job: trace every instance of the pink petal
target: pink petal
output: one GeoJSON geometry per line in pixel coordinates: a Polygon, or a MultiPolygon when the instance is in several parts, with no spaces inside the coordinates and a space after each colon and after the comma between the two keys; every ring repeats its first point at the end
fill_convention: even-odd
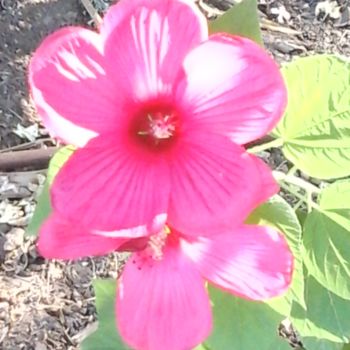
{"type": "Polygon", "coordinates": [[[223,229],[231,228],[236,225],[242,224],[251,211],[261,203],[279,190],[272,176],[271,170],[260,160],[246,153],[243,148],[234,144],[225,137],[212,134],[206,135],[192,131],[187,139],[178,148],[171,167],[172,187],[168,217],[169,225],[188,235],[212,235],[223,229]]]}
{"type": "Polygon", "coordinates": [[[209,335],[212,321],[209,300],[204,286],[204,282],[191,261],[180,252],[177,247],[167,247],[161,260],[156,260],[144,254],[133,254],[127,263],[119,284],[116,306],[118,328],[122,337],[132,348],[146,350],[176,350],[192,349],[209,335]]]}
{"type": "Polygon", "coordinates": [[[218,235],[213,240],[205,238],[200,238],[192,243],[183,241],[183,248],[185,253],[196,263],[199,270],[206,279],[220,287],[246,299],[261,300],[277,296],[286,291],[291,282],[293,267],[293,257],[289,249],[284,236],[280,234],[272,228],[261,226],[245,225],[236,229],[231,233],[218,235]]]}
{"type": "Polygon", "coordinates": [[[61,169],[54,181],[51,192],[53,206],[58,213],[68,220],[74,221],[79,220],[83,226],[90,228],[92,232],[108,236],[131,237],[138,237],[158,232],[165,224],[169,197],[169,171],[168,166],[161,158],[157,158],[150,154],[139,154],[128,148],[121,139],[117,140],[115,134],[92,139],[83,149],[78,149],[61,169]]]}
{"type": "Polygon", "coordinates": [[[263,136],[275,126],[282,115],[286,105],[287,97],[286,89],[281,75],[277,66],[264,50],[255,43],[245,38],[231,36],[222,34],[211,36],[211,38],[190,52],[184,60],[184,75],[178,86],[177,94],[182,103],[192,116],[198,128],[203,128],[210,132],[227,135],[238,144],[243,144],[263,136]]]}
{"type": "Polygon", "coordinates": [[[110,70],[109,74],[114,75],[124,84],[122,91],[127,91],[132,102],[148,99],[171,93],[173,82],[181,66],[184,57],[188,51],[207,38],[207,24],[205,18],[192,1],[179,0],[175,1],[171,0],[122,0],[110,9],[106,15],[101,29],[101,33],[106,41],[105,49],[108,66],[110,70]]]}
{"type": "MultiPolygon", "coordinates": [[[[259,198],[257,199],[260,205],[272,196],[279,192],[279,186],[275,179],[271,170],[261,159],[252,154],[250,156],[251,160],[257,168],[258,173],[259,171],[260,177],[256,180],[260,180],[260,184],[261,190],[258,194],[259,198]]],[[[246,214],[250,215],[251,211],[246,214]]]]}
{"type": "Polygon", "coordinates": [[[29,83],[34,102],[45,125],[52,135],[68,143],[78,146],[84,145],[89,139],[97,134],[109,131],[115,126],[119,111],[114,100],[114,96],[119,94],[118,88],[106,73],[104,66],[104,59],[102,51],[102,40],[98,34],[86,29],[75,27],[66,27],[47,37],[41,44],[32,57],[29,67],[29,83]]]}
{"type": "Polygon", "coordinates": [[[125,239],[111,238],[98,235],[92,233],[81,225],[80,222],[70,222],[62,218],[58,215],[54,213],[47,219],[41,228],[38,243],[37,241],[38,250],[43,257],[50,259],[77,259],[82,257],[103,255],[116,250],[128,240],[125,239]]]}

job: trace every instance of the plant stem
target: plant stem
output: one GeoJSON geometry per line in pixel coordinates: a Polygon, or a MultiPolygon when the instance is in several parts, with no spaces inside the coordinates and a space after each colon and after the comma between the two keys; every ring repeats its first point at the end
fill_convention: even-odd
{"type": "Polygon", "coordinates": [[[299,201],[293,206],[293,210],[296,211],[304,202],[305,204],[305,200],[303,199],[299,199],[299,201]]]}
{"type": "Polygon", "coordinates": [[[314,203],[312,199],[312,192],[306,192],[307,198],[307,211],[309,214],[312,210],[312,204],[314,203]]]}
{"type": "Polygon", "coordinates": [[[283,140],[280,138],[278,138],[266,143],[249,148],[246,150],[250,153],[258,153],[271,148],[277,148],[282,146],[283,144],[283,140]]]}
{"type": "Polygon", "coordinates": [[[286,174],[282,172],[278,171],[272,171],[275,178],[280,184],[282,188],[283,188],[299,199],[299,201],[295,207],[299,207],[301,201],[307,205],[307,209],[308,213],[311,212],[312,208],[318,208],[318,205],[313,201],[312,196],[314,194],[318,194],[322,191],[318,187],[300,178],[293,175],[294,170],[286,174]],[[292,187],[297,186],[305,191],[304,195],[300,194],[297,190],[292,187]]]}
{"type": "Polygon", "coordinates": [[[308,210],[308,212],[310,212],[312,208],[317,209],[319,209],[319,206],[314,202],[308,198],[306,198],[297,191],[287,184],[282,182],[283,183],[280,183],[281,188],[285,189],[287,191],[300,200],[307,204],[308,210]]]}
{"type": "Polygon", "coordinates": [[[280,171],[273,171],[273,175],[278,182],[283,181],[299,187],[303,189],[307,192],[309,192],[319,194],[321,191],[318,187],[306,181],[301,178],[294,176],[295,175],[286,174],[280,171]]]}

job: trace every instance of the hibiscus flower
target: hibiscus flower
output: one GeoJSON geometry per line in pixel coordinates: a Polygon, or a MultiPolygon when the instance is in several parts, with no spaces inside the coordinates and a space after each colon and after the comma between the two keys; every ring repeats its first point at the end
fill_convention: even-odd
{"type": "Polygon", "coordinates": [[[252,300],[262,300],[279,295],[287,289],[291,281],[293,258],[283,236],[270,227],[250,225],[241,225],[227,232],[216,232],[215,238],[201,237],[197,234],[193,235],[184,234],[167,227],[158,233],[149,237],[129,240],[92,234],[71,222],[65,222],[54,213],[44,225],[38,243],[39,250],[42,255],[49,258],[75,259],[87,255],[99,255],[116,250],[136,250],[129,258],[118,282],[116,308],[116,322],[122,339],[135,350],[190,350],[205,340],[212,328],[212,319],[210,303],[206,288],[206,281],[237,296],[252,300]]]}
{"type": "Polygon", "coordinates": [[[283,113],[286,103],[286,90],[277,66],[265,51],[249,39],[223,34],[209,36],[205,18],[190,0],[122,0],[108,11],[98,32],[78,27],[64,28],[47,37],[33,55],[29,68],[29,83],[34,102],[44,124],[53,136],[66,143],[76,145],[78,149],[60,171],[52,186],[51,195],[53,210],[61,219],[76,222],[96,234],[117,237],[139,237],[159,232],[166,222],[176,230],[190,234],[197,233],[208,236],[242,223],[251,210],[279,190],[270,171],[260,159],[246,153],[243,145],[264,135],[274,127],[283,113]]]}

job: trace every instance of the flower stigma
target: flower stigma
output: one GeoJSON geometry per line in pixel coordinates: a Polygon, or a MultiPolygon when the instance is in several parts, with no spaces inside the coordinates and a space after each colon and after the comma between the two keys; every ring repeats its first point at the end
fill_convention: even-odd
{"type": "Polygon", "coordinates": [[[135,253],[137,254],[132,261],[133,265],[134,263],[140,271],[145,265],[149,267],[147,268],[152,268],[154,262],[158,262],[162,260],[164,255],[164,249],[167,244],[171,243],[176,241],[176,233],[171,233],[171,230],[167,225],[163,230],[156,234],[150,236],[145,247],[141,250],[135,253]]]}
{"type": "Polygon", "coordinates": [[[148,113],[149,125],[149,131],[139,132],[140,135],[146,134],[150,134],[151,135],[156,139],[160,140],[161,139],[165,139],[169,138],[174,135],[175,129],[175,125],[172,120],[173,119],[171,115],[167,115],[162,118],[158,118],[154,119],[152,115],[148,113]]]}
{"type": "Polygon", "coordinates": [[[173,144],[174,141],[177,137],[179,129],[179,122],[178,113],[170,107],[161,107],[159,108],[154,107],[149,110],[143,110],[138,112],[131,125],[131,132],[135,139],[135,135],[139,145],[146,146],[147,149],[160,151],[166,149],[173,144]]]}
{"type": "Polygon", "coordinates": [[[154,260],[162,260],[163,256],[163,249],[165,245],[167,237],[168,234],[164,230],[159,233],[151,236],[148,243],[148,247],[146,248],[147,252],[152,258],[154,260]]]}

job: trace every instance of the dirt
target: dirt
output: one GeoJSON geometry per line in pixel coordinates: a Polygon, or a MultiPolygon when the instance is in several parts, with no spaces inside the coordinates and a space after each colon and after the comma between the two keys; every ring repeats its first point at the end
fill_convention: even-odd
{"type": "Polygon", "coordinates": [[[299,56],[305,56],[317,53],[330,53],[348,56],[350,55],[350,1],[344,0],[334,1],[337,11],[334,10],[335,13],[329,13],[329,6],[323,6],[322,3],[330,4],[332,0],[326,1],[304,0],[279,0],[277,1],[260,1],[259,9],[261,10],[262,18],[275,23],[282,28],[274,28],[267,22],[263,21],[263,28],[268,29],[263,32],[264,43],[267,47],[274,55],[277,60],[281,62],[285,62],[299,56]],[[283,26],[291,30],[283,32],[283,26]]]}
{"type": "MultiPolygon", "coordinates": [[[[46,261],[36,253],[34,240],[23,235],[35,207],[35,197],[45,178],[45,169],[5,173],[0,170],[0,350],[15,350],[78,349],[78,344],[96,320],[93,291],[90,283],[94,277],[115,277],[123,264],[124,258],[115,254],[96,259],[87,258],[77,262],[46,261]]],[[[26,80],[26,69],[31,54],[45,36],[60,27],[77,24],[88,26],[92,23],[78,0],[0,0],[0,154],[19,146],[24,148],[41,147],[54,144],[40,124],[29,98],[26,80]]],[[[335,53],[350,56],[350,1],[339,0],[331,12],[320,5],[321,1],[309,0],[259,0],[259,8],[262,21],[263,36],[266,47],[281,64],[296,57],[319,53],[335,53]]],[[[215,17],[220,11],[227,10],[234,0],[198,0],[198,4],[208,18],[215,17]]],[[[281,169],[288,166],[278,150],[264,155],[272,167],[281,169]]],[[[101,14],[111,1],[105,0],[95,0],[94,4],[101,14]]]]}
{"type": "Polygon", "coordinates": [[[58,28],[66,25],[79,24],[84,23],[84,18],[77,0],[41,1],[43,0],[2,0],[0,4],[0,41],[2,49],[0,55],[0,148],[6,148],[21,143],[21,139],[13,133],[19,123],[25,127],[37,119],[32,106],[28,98],[28,93],[26,79],[26,75],[27,65],[31,54],[45,36],[58,28]]]}

